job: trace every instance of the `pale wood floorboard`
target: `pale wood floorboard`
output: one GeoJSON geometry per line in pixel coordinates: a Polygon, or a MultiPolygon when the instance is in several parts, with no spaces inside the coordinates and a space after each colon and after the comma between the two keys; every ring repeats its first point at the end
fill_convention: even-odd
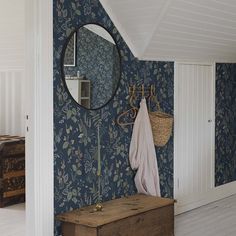
{"type": "Polygon", "coordinates": [[[175,217],[175,236],[236,236],[236,194],[230,197],[210,204],[188,212],[182,214],[175,217]]]}
{"type": "MultiPolygon", "coordinates": [[[[227,198],[210,204],[177,216],[175,218],[175,236],[236,236],[236,195],[227,198]]],[[[19,204],[10,207],[4,208],[0,208],[0,236],[25,236],[25,204],[19,204]]]]}
{"type": "Polygon", "coordinates": [[[18,204],[8,207],[4,208],[0,208],[0,235],[3,236],[25,236],[25,204],[18,204]]]}

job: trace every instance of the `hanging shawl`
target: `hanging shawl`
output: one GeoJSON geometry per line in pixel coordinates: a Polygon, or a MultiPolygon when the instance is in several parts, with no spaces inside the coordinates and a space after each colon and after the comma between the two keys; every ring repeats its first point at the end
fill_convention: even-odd
{"type": "Polygon", "coordinates": [[[129,158],[132,169],[137,171],[135,178],[135,183],[138,193],[142,193],[148,195],[156,196],[160,196],[160,188],[158,168],[155,149],[150,121],[147,107],[145,98],[143,98],[140,104],[140,108],[134,124],[132,136],[129,153],[129,158]]]}

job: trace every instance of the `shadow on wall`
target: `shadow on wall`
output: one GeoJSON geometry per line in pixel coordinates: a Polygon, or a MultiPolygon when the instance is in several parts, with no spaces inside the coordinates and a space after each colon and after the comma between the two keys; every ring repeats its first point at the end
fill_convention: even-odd
{"type": "MultiPolygon", "coordinates": [[[[128,154],[132,128],[128,127],[124,129],[117,125],[115,121],[117,117],[120,113],[128,108],[128,86],[132,84],[139,85],[143,83],[147,85],[153,84],[156,86],[158,99],[164,111],[173,114],[173,99],[174,89],[173,85],[174,69],[174,64],[171,62],[154,62],[140,61],[138,66],[139,70],[139,78],[137,78],[137,63],[131,52],[106,13],[100,4],[98,0],[75,0],[69,1],[59,0],[54,2],[54,152],[55,160],[54,164],[55,184],[55,214],[70,210],[95,203],[97,198],[97,183],[96,174],[97,160],[97,126],[100,125],[101,138],[102,176],[102,189],[103,201],[127,195],[134,194],[136,191],[133,180],[134,174],[129,165],[128,154]],[[114,98],[104,108],[94,111],[89,111],[77,105],[68,95],[63,83],[60,66],[62,49],[70,33],[77,27],[90,22],[96,22],[104,26],[116,39],[121,56],[121,78],[120,85],[114,98]]],[[[162,196],[173,197],[173,138],[171,138],[167,145],[163,148],[156,148],[159,167],[160,179],[162,196]]],[[[60,226],[56,224],[55,231],[55,235],[60,235],[60,226]]]]}

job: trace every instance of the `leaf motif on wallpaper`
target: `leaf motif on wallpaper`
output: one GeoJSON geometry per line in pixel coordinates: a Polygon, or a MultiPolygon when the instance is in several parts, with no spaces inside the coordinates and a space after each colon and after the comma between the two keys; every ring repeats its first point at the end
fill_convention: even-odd
{"type": "Polygon", "coordinates": [[[69,142],[65,141],[67,142],[64,142],[62,147],[63,149],[67,149],[69,145],[69,142]]]}
{"type": "Polygon", "coordinates": [[[116,174],[115,176],[114,174],[113,181],[116,182],[117,182],[119,177],[118,178],[118,174],[116,174]]]}
{"type": "Polygon", "coordinates": [[[76,2],[72,2],[71,4],[72,8],[77,16],[80,16],[81,14],[81,10],[80,12],[81,6],[81,5],[77,0],[76,2]]]}
{"type": "Polygon", "coordinates": [[[102,175],[105,187],[107,185],[109,185],[109,180],[112,175],[113,175],[112,170],[113,170],[113,166],[111,165],[108,169],[107,165],[104,164],[103,166],[104,166],[102,175]]]}
{"type": "Polygon", "coordinates": [[[73,129],[71,125],[70,124],[68,128],[68,125],[66,125],[66,133],[69,134],[70,134],[73,129]]]}
{"type": "MultiPolygon", "coordinates": [[[[57,178],[59,182],[60,189],[64,189],[66,185],[67,185],[69,180],[69,176],[65,171],[63,168],[60,170],[58,170],[57,174],[57,178]]],[[[62,165],[64,164],[63,162],[62,165]]]]}
{"type": "Polygon", "coordinates": [[[111,187],[109,186],[104,186],[102,189],[102,196],[104,197],[108,197],[110,193],[111,189],[111,187]]]}
{"type": "Polygon", "coordinates": [[[71,156],[72,152],[72,148],[68,148],[67,151],[67,155],[70,156],[71,156]]]}
{"type": "Polygon", "coordinates": [[[104,122],[108,121],[108,119],[110,116],[111,115],[109,111],[107,110],[105,109],[107,108],[103,108],[101,112],[101,122],[102,122],[106,121],[104,122]]]}
{"type": "Polygon", "coordinates": [[[81,164],[79,163],[76,164],[78,165],[73,164],[72,166],[72,170],[78,175],[81,176],[82,174],[81,168],[81,164]]]}
{"type": "Polygon", "coordinates": [[[95,128],[97,128],[97,127],[102,125],[102,121],[100,117],[100,114],[99,113],[97,114],[96,115],[92,117],[92,121],[95,128]]]}
{"type": "Polygon", "coordinates": [[[75,11],[77,8],[76,4],[74,3],[76,2],[72,2],[71,5],[72,9],[75,11]]]}
{"type": "MultiPolygon", "coordinates": [[[[60,60],[61,56],[61,52],[63,47],[62,44],[58,49],[58,51],[54,52],[54,56],[55,58],[60,60]]],[[[60,72],[58,70],[54,70],[55,75],[56,74],[60,72]]],[[[55,78],[54,77],[54,79],[55,79],[55,78]]]]}
{"type": "MultiPolygon", "coordinates": [[[[63,129],[61,129],[63,128],[59,129],[57,134],[54,134],[54,142],[56,143],[60,143],[62,134],[63,133],[63,129]]],[[[57,145],[54,145],[54,149],[56,146],[57,145]]]]}
{"type": "Polygon", "coordinates": [[[87,116],[87,115],[86,113],[83,117],[84,123],[85,124],[87,128],[91,128],[92,124],[91,118],[87,116]]]}
{"type": "Polygon", "coordinates": [[[94,154],[93,152],[93,156],[89,153],[91,152],[85,151],[84,158],[84,169],[86,174],[90,173],[91,174],[93,179],[95,178],[96,180],[96,168],[92,165],[94,165],[94,161],[97,159],[95,159],[97,155],[97,149],[94,154]]]}
{"type": "Polygon", "coordinates": [[[89,159],[91,160],[86,160],[85,162],[85,166],[84,169],[85,167],[85,172],[86,174],[92,171],[93,167],[93,160],[89,159]]]}
{"type": "Polygon", "coordinates": [[[66,113],[66,118],[67,120],[71,118],[72,114],[72,110],[67,110],[66,113]]]}
{"type": "Polygon", "coordinates": [[[89,193],[90,193],[92,198],[92,202],[93,202],[97,201],[98,197],[98,193],[97,184],[96,182],[91,185],[93,186],[89,188],[89,193]]]}
{"type": "Polygon", "coordinates": [[[115,141],[118,136],[118,131],[112,128],[114,127],[110,126],[109,127],[109,138],[112,143],[115,141]]]}
{"type": "Polygon", "coordinates": [[[91,9],[92,11],[91,7],[90,0],[86,0],[88,1],[85,1],[83,9],[84,10],[84,14],[85,16],[91,14],[91,9]]]}
{"type": "Polygon", "coordinates": [[[91,140],[88,136],[88,132],[86,127],[82,121],[81,120],[79,124],[78,127],[79,125],[79,129],[80,133],[81,133],[83,134],[81,138],[80,137],[79,142],[84,144],[86,146],[91,140]]]}
{"type": "Polygon", "coordinates": [[[124,145],[121,145],[117,147],[116,152],[117,155],[121,155],[121,157],[125,157],[126,156],[125,147],[124,145]]]}
{"type": "Polygon", "coordinates": [[[71,118],[74,123],[77,123],[78,119],[77,118],[77,111],[74,107],[72,110],[72,117],[71,118]]]}
{"type": "MultiPolygon", "coordinates": [[[[96,170],[97,166],[96,162],[97,156],[97,128],[99,124],[101,128],[101,146],[102,168],[103,176],[102,185],[103,201],[136,193],[134,183],[134,172],[130,169],[128,158],[130,138],[131,137],[132,127],[122,128],[116,124],[116,118],[123,111],[129,107],[128,100],[128,85],[133,84],[141,84],[145,81],[143,76],[137,77],[137,65],[131,52],[123,40],[100,4],[97,0],[90,1],[86,0],[82,0],[60,1],[53,1],[54,7],[54,135],[55,145],[54,149],[55,153],[55,214],[77,208],[86,205],[94,204],[97,199],[97,181],[96,170]],[[99,23],[109,30],[118,41],[118,47],[121,53],[121,64],[122,68],[120,85],[114,98],[103,108],[99,110],[88,111],[75,104],[70,98],[62,80],[60,68],[61,64],[60,57],[62,48],[67,38],[66,33],[89,21],[99,23]],[[84,3],[88,4],[91,8],[86,9],[86,14],[90,11],[89,15],[85,15],[84,7],[78,7],[74,10],[71,4],[80,4],[84,6],[84,3]],[[67,10],[67,19],[63,18],[63,11],[67,10]],[[79,9],[81,14],[78,18],[77,11],[79,9]],[[75,143],[70,143],[72,139],[75,143]]],[[[156,88],[162,88],[162,91],[158,93],[158,97],[161,101],[165,95],[163,109],[169,112],[173,112],[173,74],[174,64],[171,62],[141,62],[139,64],[139,69],[146,72],[147,76],[145,84],[155,84],[156,88]]],[[[173,139],[170,139],[167,148],[157,149],[157,156],[163,155],[160,161],[160,171],[162,178],[162,190],[163,196],[172,196],[173,192],[173,139]]],[[[60,227],[56,227],[55,235],[60,235],[60,227]]],[[[102,84],[97,84],[100,86],[106,86],[102,84]]]]}

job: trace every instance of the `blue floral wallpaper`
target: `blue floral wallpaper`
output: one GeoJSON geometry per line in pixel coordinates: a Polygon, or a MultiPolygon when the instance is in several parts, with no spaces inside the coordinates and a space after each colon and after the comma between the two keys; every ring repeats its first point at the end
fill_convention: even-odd
{"type": "Polygon", "coordinates": [[[216,67],[216,122],[215,153],[215,181],[216,179],[215,185],[218,186],[236,180],[236,64],[217,64],[216,67]]]}
{"type": "Polygon", "coordinates": [[[76,76],[78,71],[80,71],[80,74],[85,76],[85,78],[91,81],[91,108],[95,109],[100,107],[107,103],[114,93],[117,87],[119,79],[120,73],[120,59],[119,54],[117,50],[116,45],[101,37],[84,27],[81,27],[77,32],[77,41],[76,45],[77,50],[76,57],[76,66],[65,67],[65,74],[71,76],[76,76]]]}
{"type": "MultiPolygon", "coordinates": [[[[136,61],[131,52],[104,10],[98,0],[73,0],[69,1],[61,0],[54,0],[54,144],[55,204],[55,214],[56,214],[95,203],[97,198],[97,180],[96,176],[97,158],[97,127],[100,126],[101,149],[102,163],[102,189],[103,201],[127,195],[134,194],[136,191],[133,180],[134,174],[129,165],[128,156],[132,127],[123,128],[117,125],[116,120],[117,116],[129,107],[128,100],[128,87],[132,84],[139,85],[145,82],[146,86],[154,84],[157,90],[157,95],[163,110],[173,114],[174,80],[174,64],[170,62],[136,61]],[[113,99],[104,108],[94,111],[86,110],[75,103],[68,94],[64,86],[60,68],[62,47],[65,43],[67,38],[74,29],[86,23],[96,22],[104,26],[116,39],[121,56],[121,78],[120,85],[113,99]],[[140,73],[137,77],[137,69],[140,73]]],[[[160,175],[162,196],[173,197],[173,136],[164,148],[156,148],[160,175]]],[[[55,235],[60,235],[60,223],[56,221],[55,235]]]]}

